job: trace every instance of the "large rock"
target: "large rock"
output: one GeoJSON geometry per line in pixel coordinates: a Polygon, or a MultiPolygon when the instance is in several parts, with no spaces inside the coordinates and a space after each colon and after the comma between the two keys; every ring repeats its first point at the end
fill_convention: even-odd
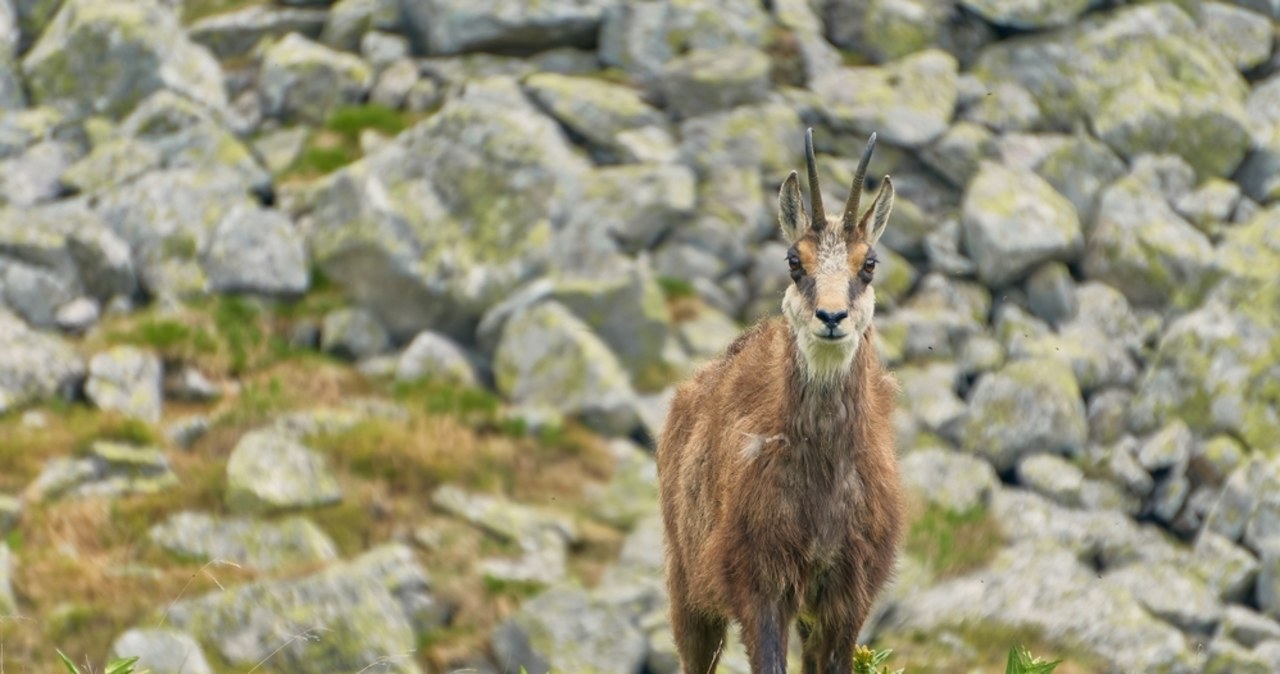
{"type": "Polygon", "coordinates": [[[409,34],[419,50],[433,55],[497,49],[525,51],[531,53],[558,46],[586,46],[593,43],[599,30],[605,8],[613,4],[611,0],[581,0],[546,2],[527,0],[429,0],[404,4],[409,34]]]}
{"type": "Polygon", "coordinates": [[[999,490],[999,480],[990,464],[971,456],[940,449],[923,449],[906,455],[901,462],[902,483],[926,502],[943,508],[956,514],[966,513],[987,508],[993,493],[999,490]]]}
{"type": "Polygon", "coordinates": [[[567,250],[584,253],[556,261],[556,268],[576,272],[605,271],[599,267],[612,269],[616,264],[615,256],[607,255],[616,247],[631,254],[650,249],[672,231],[680,228],[696,212],[695,174],[687,167],[677,164],[638,164],[603,168],[593,172],[585,183],[582,196],[569,218],[561,238],[567,250]],[[601,236],[609,238],[607,242],[597,240],[601,236]]]}
{"type": "Polygon", "coordinates": [[[0,202],[20,207],[28,207],[56,199],[64,190],[58,178],[75,158],[76,151],[67,144],[55,141],[42,141],[28,148],[21,156],[13,157],[0,161],[0,202]]]}
{"type": "Polygon", "coordinates": [[[287,121],[299,121],[315,124],[322,123],[334,108],[359,102],[373,85],[373,73],[369,66],[353,55],[340,53],[307,39],[296,33],[290,33],[265,51],[262,60],[259,88],[262,94],[265,114],[287,121]]]}
{"type": "Polygon", "coordinates": [[[431,595],[428,577],[406,546],[390,545],[376,548],[351,561],[296,580],[255,582],[198,598],[176,602],[164,612],[169,623],[196,636],[233,668],[246,669],[268,660],[274,669],[305,674],[360,670],[375,662],[377,671],[415,674],[421,671],[411,654],[417,642],[414,635],[438,626],[438,606],[431,595]]]}
{"type": "Polygon", "coordinates": [[[225,108],[226,100],[219,67],[211,53],[189,41],[174,12],[161,3],[120,0],[66,0],[50,25],[23,60],[23,69],[34,102],[53,105],[75,116],[105,114],[119,117],[130,111],[139,101],[156,90],[169,89],[211,108],[225,108]]]}
{"type": "Polygon", "coordinates": [[[1071,551],[1026,545],[1007,548],[998,554],[988,569],[909,594],[889,614],[890,636],[897,630],[933,633],[947,627],[986,625],[994,629],[1033,630],[1049,641],[1082,648],[1109,663],[1112,671],[1157,671],[1172,674],[1192,674],[1196,660],[1187,642],[1177,629],[1148,614],[1128,590],[1095,582],[1096,573],[1079,562],[1071,551]]]}
{"type": "Polygon", "coordinates": [[[547,674],[551,672],[596,672],[600,674],[628,674],[642,670],[647,649],[645,638],[625,608],[611,605],[593,597],[584,589],[569,586],[552,589],[525,603],[517,613],[497,628],[492,637],[493,648],[504,674],[515,674],[523,670],[530,674],[547,674]]]}
{"type": "Polygon", "coordinates": [[[1049,360],[1024,360],[1015,362],[978,380],[970,397],[970,407],[963,434],[965,450],[988,458],[999,471],[1010,470],[1021,456],[1041,452],[1068,454],[1084,449],[1087,438],[1087,422],[1084,403],[1072,372],[1060,362],[1049,360]]]}
{"type": "Polygon", "coordinates": [[[1091,0],[960,0],[959,4],[994,24],[1015,29],[1041,29],[1062,26],[1071,22],[1089,8],[1091,0]]]}
{"type": "Polygon", "coordinates": [[[1014,171],[997,164],[984,162],[966,190],[963,205],[962,223],[966,248],[977,266],[979,277],[989,285],[1000,286],[1016,281],[1045,260],[1069,260],[1080,251],[1084,243],[1075,206],[1047,183],[1032,173],[1014,171]]]}
{"type": "Polygon", "coordinates": [[[1248,71],[1266,62],[1272,51],[1273,32],[1271,21],[1264,15],[1225,2],[1212,1],[1203,3],[1201,9],[1204,31],[1212,41],[1241,72],[1248,71]]]}
{"type": "Polygon", "coordinates": [[[1104,282],[1118,289],[1136,306],[1162,307],[1172,299],[1194,303],[1213,279],[1213,250],[1208,238],[1178,215],[1146,176],[1135,173],[1118,181],[1103,191],[1098,207],[1097,219],[1090,237],[1084,259],[1085,272],[1092,279],[1104,282]]]}
{"type": "Polygon", "coordinates": [[[221,13],[198,20],[187,29],[192,41],[209,48],[218,58],[227,59],[249,54],[263,38],[283,37],[289,33],[295,33],[314,39],[319,36],[326,23],[327,12],[321,8],[299,8],[252,5],[242,9],[221,13]]]}
{"type": "Polygon", "coordinates": [[[397,361],[395,375],[397,381],[408,382],[422,379],[467,387],[476,387],[479,382],[474,366],[463,348],[447,337],[431,331],[424,331],[416,336],[404,350],[397,361]]]}
{"type": "Polygon", "coordinates": [[[323,457],[288,435],[272,429],[264,429],[251,432],[242,437],[233,450],[228,460],[226,500],[228,507],[235,512],[257,513],[288,509],[313,507],[338,503],[342,497],[342,489],[323,457]]]}
{"type": "Polygon", "coordinates": [[[572,132],[585,140],[597,158],[609,163],[629,163],[639,161],[663,161],[675,157],[674,142],[665,127],[664,115],[644,101],[636,91],[629,87],[587,77],[575,77],[553,73],[538,73],[525,79],[523,85],[536,103],[572,132]]]}
{"type": "Polygon", "coordinates": [[[1104,576],[1104,583],[1110,583],[1123,588],[1133,595],[1151,614],[1185,631],[1206,635],[1212,633],[1222,616],[1222,605],[1202,580],[1172,564],[1158,564],[1146,566],[1130,566],[1104,576]]]}
{"type": "Polygon", "coordinates": [[[1249,197],[1265,204],[1280,198],[1280,75],[1274,75],[1254,87],[1246,102],[1246,108],[1254,138],[1254,148],[1240,168],[1235,178],[1249,197]]]}
{"type": "Polygon", "coordinates": [[[482,313],[536,274],[551,252],[552,231],[563,223],[577,201],[589,163],[574,152],[555,122],[537,113],[510,78],[471,80],[464,94],[451,100],[441,110],[371,156],[318,182],[303,199],[310,247],[316,263],[357,302],[375,313],[396,339],[405,340],[428,328],[458,339],[469,339],[482,313]]]}
{"type": "Polygon", "coordinates": [[[764,53],[758,50],[740,47],[718,50],[698,50],[678,57],[665,64],[661,78],[661,88],[670,109],[679,117],[692,117],[738,106],[762,101],[769,92],[770,60],[764,53]]]}
{"type": "Polygon", "coordinates": [[[20,318],[0,308],[0,414],[59,394],[70,397],[83,380],[86,373],[85,363],[72,346],[59,337],[32,330],[20,318]]]}
{"type": "Polygon", "coordinates": [[[599,36],[601,63],[621,68],[646,84],[653,84],[665,64],[677,55],[700,49],[718,49],[733,46],[763,47],[769,33],[770,17],[762,5],[752,0],[683,0],[669,3],[612,3],[605,13],[599,36]]]}
{"type": "Polygon", "coordinates": [[[330,538],[310,520],[295,516],[269,522],[233,517],[220,518],[197,512],[179,512],[151,528],[148,534],[152,542],[180,556],[200,561],[221,560],[256,570],[267,571],[298,565],[332,561],[338,558],[337,548],[330,538]]]}
{"type": "Polygon", "coordinates": [[[119,413],[153,423],[159,421],[161,415],[163,367],[158,357],[133,346],[117,346],[97,354],[90,360],[88,381],[85,386],[86,395],[99,409],[119,413]]]}
{"type": "Polygon", "coordinates": [[[1081,22],[1067,30],[1004,41],[983,51],[974,72],[989,85],[1010,79],[1027,88],[1041,104],[1041,112],[1054,127],[1066,128],[1083,118],[1104,141],[1128,160],[1144,153],[1173,153],[1184,157],[1201,176],[1230,174],[1243,158],[1251,143],[1244,103],[1248,86],[1232,64],[1182,10],[1172,3],[1160,2],[1128,7],[1081,22]]]}
{"type": "Polygon", "coordinates": [[[518,404],[553,407],[567,414],[581,416],[586,423],[602,431],[620,434],[628,433],[639,424],[635,395],[622,364],[590,327],[560,303],[544,302],[508,320],[494,356],[494,374],[498,390],[518,404]]]}
{"type": "Polygon", "coordinates": [[[138,657],[135,666],[141,671],[148,671],[154,674],[213,674],[212,670],[199,644],[188,633],[162,628],[134,628],[123,633],[112,644],[111,653],[114,658],[138,657]]]}
{"type": "Polygon", "coordinates": [[[569,520],[552,512],[543,512],[499,497],[469,493],[449,484],[436,490],[432,497],[432,503],[437,507],[459,517],[516,546],[521,554],[515,558],[495,557],[478,560],[477,568],[484,577],[497,581],[521,583],[552,584],[564,580],[567,574],[568,545],[577,540],[577,532],[569,520]]]}
{"type": "Polygon", "coordinates": [[[875,131],[882,141],[908,148],[917,148],[927,144],[943,134],[948,128],[956,104],[958,63],[952,55],[931,48],[880,67],[842,68],[819,77],[812,83],[812,89],[821,97],[827,116],[835,127],[864,135],[875,131]]]}
{"type": "Polygon", "coordinates": [[[202,252],[203,264],[211,290],[224,293],[253,293],[271,296],[297,296],[306,292],[309,276],[305,246],[302,236],[291,222],[277,211],[239,207],[230,211],[212,231],[207,248],[202,252]]]}
{"type": "MultiPolygon", "coordinates": [[[[730,110],[684,121],[680,128],[682,159],[694,168],[698,175],[705,178],[732,168],[754,170],[762,173],[765,184],[779,184],[803,162],[801,139],[804,131],[804,122],[794,108],[780,101],[769,101],[761,104],[740,106],[730,110]]],[[[847,151],[851,154],[861,149],[850,146],[847,151]]],[[[770,215],[770,230],[776,227],[770,215]]]]}
{"type": "Polygon", "coordinates": [[[90,445],[83,457],[56,457],[50,460],[37,478],[28,488],[27,495],[29,499],[52,500],[67,497],[112,497],[130,494],[150,494],[177,487],[179,483],[171,469],[167,458],[161,450],[154,448],[142,448],[115,442],[97,441],[90,445]]]}

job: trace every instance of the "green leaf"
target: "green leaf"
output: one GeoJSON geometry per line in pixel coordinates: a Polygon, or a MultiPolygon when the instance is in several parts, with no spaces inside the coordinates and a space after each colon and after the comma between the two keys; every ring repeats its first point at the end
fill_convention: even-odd
{"type": "Polygon", "coordinates": [[[1006,669],[1006,674],[1050,674],[1062,661],[1045,662],[1033,657],[1025,647],[1019,646],[1013,646],[1009,653],[1006,669]]]}
{"type": "Polygon", "coordinates": [[[80,674],[79,670],[73,662],[59,649],[55,649],[62,662],[70,674],[80,674]]]}
{"type": "Polygon", "coordinates": [[[104,674],[133,674],[135,664],[139,658],[137,656],[133,657],[113,660],[107,664],[104,674]]]}

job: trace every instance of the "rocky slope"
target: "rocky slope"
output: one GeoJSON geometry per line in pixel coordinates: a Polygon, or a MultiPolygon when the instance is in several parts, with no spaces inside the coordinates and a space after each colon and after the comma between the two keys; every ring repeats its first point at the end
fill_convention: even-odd
{"type": "MultiPolygon", "coordinates": [[[[0,656],[13,671],[54,671],[53,648],[96,662],[117,652],[160,672],[517,671],[668,673],[678,669],[664,611],[654,466],[649,450],[674,383],[779,304],[786,280],[774,209],[779,182],[801,163],[802,130],[813,126],[825,186],[847,185],[866,134],[880,134],[872,175],[893,174],[900,198],[880,256],[879,348],[904,386],[896,423],[913,519],[897,581],[862,638],[896,650],[897,665],[921,672],[993,667],[1014,640],[1068,661],[1064,672],[1267,672],[1280,670],[1280,26],[1276,0],[1128,2],[996,0],[0,0],[0,557],[0,656]]],[[[745,672],[741,648],[729,643],[724,667],[745,672]]]]}

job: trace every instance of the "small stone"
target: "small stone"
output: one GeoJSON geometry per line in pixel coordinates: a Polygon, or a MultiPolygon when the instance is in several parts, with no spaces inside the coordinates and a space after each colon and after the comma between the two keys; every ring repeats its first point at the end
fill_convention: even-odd
{"type": "Polygon", "coordinates": [[[1016,474],[1020,483],[1056,502],[1067,507],[1081,506],[1083,489],[1085,480],[1083,472],[1079,467],[1060,457],[1048,454],[1036,454],[1025,458],[1018,463],[1016,474]]]}
{"type": "Polygon", "coordinates": [[[460,346],[447,337],[430,331],[419,333],[399,357],[394,368],[394,373],[397,381],[405,382],[423,379],[467,387],[474,387],[478,385],[478,378],[467,354],[460,346]]]}
{"type": "Polygon", "coordinates": [[[1054,325],[1060,325],[1074,318],[1077,310],[1077,296],[1075,284],[1070,272],[1062,262],[1051,262],[1041,266],[1027,279],[1026,286],[1029,307],[1033,314],[1054,325]]]}
{"type": "Polygon", "coordinates": [[[381,105],[392,109],[400,109],[405,106],[405,102],[410,92],[420,79],[418,66],[412,59],[402,58],[391,63],[385,67],[379,75],[370,93],[370,102],[377,105],[381,105]]]}
{"type": "Polygon", "coordinates": [[[966,513],[987,507],[994,492],[999,490],[999,480],[989,464],[972,456],[940,449],[922,449],[903,456],[901,471],[904,486],[914,491],[927,502],[944,508],[954,513],[966,513]]]}
{"type": "Polygon", "coordinates": [[[1234,544],[1228,539],[1209,530],[1202,530],[1196,540],[1190,564],[1193,569],[1197,570],[1215,592],[1221,601],[1240,603],[1248,600],[1255,586],[1260,566],[1257,558],[1247,550],[1234,544]]]}
{"type": "Polygon", "coordinates": [[[1225,56],[1243,73],[1264,63],[1271,56],[1273,37],[1272,22],[1264,15],[1225,2],[1209,1],[1200,6],[1201,19],[1204,31],[1214,44],[1223,50],[1225,56]]]}
{"type": "Polygon", "coordinates": [[[0,494],[0,537],[6,536],[17,524],[21,517],[23,508],[21,500],[13,496],[5,494],[0,494]]]}
{"type": "Polygon", "coordinates": [[[179,512],[148,530],[151,541],[176,555],[197,560],[228,562],[259,571],[268,571],[299,565],[332,561],[338,559],[338,551],[334,543],[321,529],[308,519],[296,516],[265,522],[233,517],[218,518],[203,513],[179,512]]]}
{"type": "Polygon", "coordinates": [[[186,449],[191,448],[210,428],[210,419],[204,415],[196,414],[179,419],[166,426],[164,434],[166,439],[175,446],[186,449]]]}
{"type": "Polygon", "coordinates": [[[295,33],[290,33],[263,53],[259,84],[266,114],[287,121],[297,120],[320,125],[332,110],[341,105],[358,103],[373,85],[373,74],[369,66],[355,56],[334,51],[295,33]]]}
{"type": "Polygon", "coordinates": [[[377,355],[388,349],[390,345],[390,340],[385,329],[373,314],[363,309],[355,308],[334,310],[326,315],[321,330],[320,348],[323,352],[332,354],[345,359],[360,360],[377,355]]]}
{"type": "Polygon", "coordinates": [[[1104,580],[1129,590],[1148,611],[1184,630],[1205,635],[1211,634],[1222,616],[1222,609],[1217,599],[1201,581],[1172,564],[1134,565],[1106,575],[1104,580]]]}
{"type": "Polygon", "coordinates": [[[59,307],[53,319],[60,329],[73,334],[81,334],[96,324],[100,316],[100,309],[97,301],[87,297],[79,297],[59,307]]]}
{"type": "Polygon", "coordinates": [[[1223,634],[1247,648],[1253,648],[1265,641],[1280,640],[1280,623],[1244,606],[1236,605],[1228,605],[1224,612],[1221,626],[1223,634]]]}
{"type": "Polygon", "coordinates": [[[342,499],[342,488],[322,457],[293,438],[274,430],[267,429],[250,432],[241,438],[228,459],[226,503],[233,512],[262,512],[286,509],[315,507],[337,503],[342,499]]]}
{"type": "Polygon", "coordinates": [[[165,396],[171,399],[188,402],[205,403],[215,400],[221,396],[222,392],[218,386],[211,382],[196,367],[186,364],[175,372],[166,373],[164,384],[165,396]]]}
{"type": "Polygon", "coordinates": [[[116,346],[94,356],[89,363],[89,376],[85,388],[86,395],[101,410],[114,411],[152,423],[160,420],[162,401],[162,364],[156,356],[133,346],[116,346]]]}
{"type": "Polygon", "coordinates": [[[309,283],[308,262],[304,239],[287,217],[275,210],[237,207],[231,209],[212,232],[207,247],[203,252],[203,264],[212,290],[222,293],[253,293],[270,296],[297,296],[305,293],[309,283]]]}

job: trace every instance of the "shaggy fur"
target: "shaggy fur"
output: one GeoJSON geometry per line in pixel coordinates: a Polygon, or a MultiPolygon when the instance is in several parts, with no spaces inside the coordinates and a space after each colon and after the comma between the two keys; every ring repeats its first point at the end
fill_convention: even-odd
{"type": "MultiPolygon", "coordinates": [[[[715,668],[728,622],[739,623],[754,673],[784,673],[789,625],[798,618],[805,674],[851,672],[855,640],[879,592],[890,578],[902,530],[901,499],[891,420],[898,388],[873,349],[874,246],[887,221],[893,188],[887,179],[874,205],[860,222],[849,224],[855,217],[813,219],[820,226],[808,226],[794,172],[782,188],[780,216],[790,250],[793,283],[783,300],[783,316],[761,322],[730,345],[721,358],[705,366],[679,388],[658,445],[658,466],[666,540],[667,579],[676,644],[685,674],[707,674],[715,668]]],[[[813,209],[822,213],[819,195],[813,209]]]]}

